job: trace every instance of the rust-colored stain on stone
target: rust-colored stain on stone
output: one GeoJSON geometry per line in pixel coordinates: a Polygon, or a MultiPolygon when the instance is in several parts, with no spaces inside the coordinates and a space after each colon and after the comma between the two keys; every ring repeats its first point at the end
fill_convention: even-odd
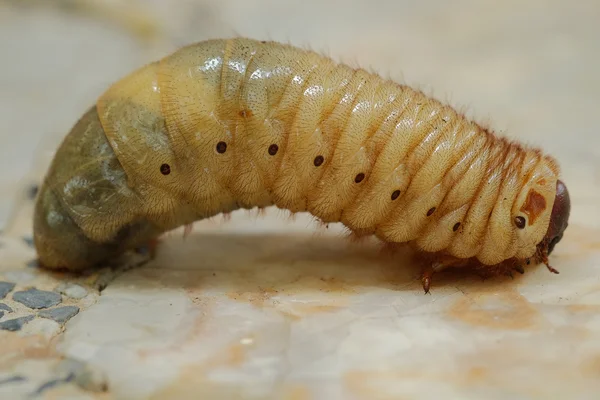
{"type": "Polygon", "coordinates": [[[164,388],[149,398],[156,399],[168,399],[172,398],[183,399],[212,398],[240,398],[244,392],[244,384],[222,384],[211,380],[208,376],[209,373],[220,368],[237,369],[247,361],[248,357],[248,351],[252,350],[253,345],[246,345],[238,342],[234,342],[216,353],[200,364],[190,365],[186,365],[180,370],[177,378],[164,388]]]}
{"type": "Polygon", "coordinates": [[[582,374],[596,378],[600,378],[600,356],[598,353],[582,363],[581,370],[582,374]]]}
{"type": "Polygon", "coordinates": [[[279,292],[272,288],[265,288],[259,287],[254,291],[241,291],[231,292],[226,294],[229,298],[233,300],[246,302],[258,307],[261,307],[267,305],[267,303],[271,302],[271,298],[279,292]]]}
{"type": "Polygon", "coordinates": [[[334,303],[307,302],[292,301],[289,296],[293,296],[294,290],[276,290],[272,288],[258,288],[254,291],[243,291],[226,293],[230,299],[241,302],[245,302],[260,308],[270,308],[277,311],[287,318],[296,321],[311,315],[325,313],[332,313],[338,311],[348,303],[343,297],[334,303]],[[271,298],[276,295],[281,296],[276,299],[271,298]]]}
{"type": "Polygon", "coordinates": [[[2,352],[2,356],[0,359],[0,369],[8,368],[12,365],[16,364],[21,360],[30,358],[39,359],[51,358],[58,355],[55,348],[48,341],[44,336],[40,335],[21,336],[12,332],[1,332],[0,337],[2,352]]]}
{"type": "Polygon", "coordinates": [[[240,343],[235,343],[228,346],[224,351],[217,353],[216,357],[210,360],[208,363],[211,367],[218,367],[222,366],[231,367],[237,367],[241,365],[247,360],[247,354],[248,346],[244,345],[240,343]]]}
{"type": "Polygon", "coordinates": [[[389,399],[400,400],[412,398],[402,396],[395,391],[391,391],[386,393],[384,388],[389,387],[404,381],[419,381],[424,383],[429,382],[440,382],[453,383],[462,386],[468,386],[480,384],[482,380],[489,378],[490,372],[486,367],[480,366],[475,366],[467,369],[461,368],[445,372],[415,370],[411,370],[404,368],[398,368],[383,370],[351,370],[345,373],[343,377],[343,385],[348,394],[347,398],[374,399],[389,399]]]}
{"type": "Polygon", "coordinates": [[[284,388],[282,398],[286,400],[309,400],[313,398],[311,395],[310,391],[307,387],[299,385],[291,385],[284,388]]]}
{"type": "Polygon", "coordinates": [[[50,345],[47,340],[41,335],[21,336],[17,335],[12,332],[2,332],[0,335],[0,341],[2,341],[2,356],[0,359],[0,369],[4,369],[9,368],[13,365],[18,364],[18,362],[29,358],[42,359],[55,357],[57,353],[54,346],[50,345]]]}
{"type": "Polygon", "coordinates": [[[343,376],[343,384],[348,398],[371,399],[383,400],[388,399],[403,400],[407,398],[396,393],[385,393],[383,388],[385,388],[387,382],[398,382],[408,379],[422,379],[422,375],[415,371],[395,370],[372,371],[368,370],[353,370],[346,372],[343,376]]]}
{"type": "Polygon", "coordinates": [[[481,294],[476,297],[466,296],[461,297],[448,311],[448,316],[452,318],[471,325],[489,328],[511,330],[524,330],[536,327],[539,322],[540,315],[538,311],[522,296],[514,290],[505,288],[502,292],[481,294]]]}
{"type": "Polygon", "coordinates": [[[525,202],[521,208],[520,211],[524,213],[528,216],[528,224],[533,225],[537,219],[546,208],[546,201],[544,197],[539,193],[533,189],[530,189],[525,202]]]}
{"type": "Polygon", "coordinates": [[[179,370],[177,378],[160,390],[147,397],[152,400],[175,399],[188,400],[203,399],[238,399],[243,397],[244,393],[243,385],[227,383],[218,383],[210,380],[206,375],[210,372],[203,365],[187,365],[179,370]]]}
{"type": "Polygon", "coordinates": [[[336,292],[348,294],[352,294],[357,293],[355,289],[351,288],[347,283],[336,277],[330,276],[332,277],[321,277],[320,280],[323,284],[320,286],[319,290],[326,292],[336,292]]]}
{"type": "Polygon", "coordinates": [[[278,305],[277,309],[281,314],[290,319],[294,321],[300,320],[305,317],[317,314],[326,313],[333,313],[343,308],[343,305],[323,304],[306,304],[308,303],[290,304],[289,303],[284,305],[278,305]]]}
{"type": "Polygon", "coordinates": [[[479,381],[486,378],[488,374],[487,370],[483,367],[473,367],[467,372],[467,377],[471,380],[475,381],[479,381]]]}
{"type": "Polygon", "coordinates": [[[594,304],[568,304],[566,307],[567,310],[572,313],[589,313],[592,315],[598,315],[600,312],[600,305],[594,304]]]}

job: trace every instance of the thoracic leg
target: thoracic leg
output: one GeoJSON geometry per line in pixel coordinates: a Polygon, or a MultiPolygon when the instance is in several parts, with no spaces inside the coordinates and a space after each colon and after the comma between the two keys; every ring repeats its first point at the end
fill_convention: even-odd
{"type": "Polygon", "coordinates": [[[424,291],[426,294],[430,292],[430,289],[433,275],[438,272],[450,267],[455,267],[465,263],[467,260],[462,260],[451,257],[446,257],[442,256],[435,259],[427,261],[426,265],[423,269],[421,276],[421,280],[423,287],[424,291]]]}
{"type": "Polygon", "coordinates": [[[559,271],[549,265],[548,257],[547,253],[543,253],[542,256],[542,263],[544,263],[549,271],[552,273],[557,274],[559,274],[559,271]]]}
{"type": "Polygon", "coordinates": [[[433,275],[437,272],[441,271],[446,268],[451,266],[438,261],[436,261],[429,264],[424,269],[421,276],[422,285],[424,290],[426,294],[429,293],[433,275]]]}
{"type": "Polygon", "coordinates": [[[424,268],[421,276],[421,280],[423,287],[424,290],[426,294],[429,293],[430,286],[431,284],[431,280],[434,273],[433,269],[431,265],[428,265],[428,266],[424,268]]]}

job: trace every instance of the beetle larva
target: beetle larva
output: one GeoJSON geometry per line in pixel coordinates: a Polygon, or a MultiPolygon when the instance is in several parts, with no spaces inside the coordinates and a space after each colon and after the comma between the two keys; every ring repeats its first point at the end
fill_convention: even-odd
{"type": "Polygon", "coordinates": [[[73,127],[58,149],[38,195],[34,220],[35,242],[41,264],[49,268],[83,269],[150,241],[162,233],[198,220],[242,208],[274,206],[296,212],[307,211],[324,222],[340,222],[359,235],[374,235],[386,242],[409,244],[430,258],[421,278],[427,293],[434,272],[446,267],[470,265],[488,271],[521,271],[530,260],[548,265],[547,258],[567,227],[570,205],[567,189],[559,179],[558,162],[538,150],[498,137],[450,107],[420,92],[362,70],[339,64],[317,53],[278,43],[239,38],[205,41],[183,48],[157,62],[145,66],[112,85],[73,127]]]}

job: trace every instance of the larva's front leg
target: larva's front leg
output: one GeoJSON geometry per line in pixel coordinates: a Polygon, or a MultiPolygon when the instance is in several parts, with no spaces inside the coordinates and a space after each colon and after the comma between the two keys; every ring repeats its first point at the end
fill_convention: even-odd
{"type": "Polygon", "coordinates": [[[433,258],[429,257],[422,261],[421,283],[422,283],[425,294],[430,292],[433,276],[438,273],[449,268],[465,266],[468,262],[464,260],[448,256],[441,256],[433,258]]]}

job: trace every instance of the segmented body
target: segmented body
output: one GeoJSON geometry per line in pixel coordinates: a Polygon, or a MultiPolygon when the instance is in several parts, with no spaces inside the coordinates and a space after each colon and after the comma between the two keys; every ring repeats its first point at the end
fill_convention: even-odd
{"type": "MultiPolygon", "coordinates": [[[[248,39],[208,40],[182,49],[157,62],[148,65],[116,83],[97,102],[98,119],[112,151],[121,169],[123,182],[115,185],[123,198],[116,209],[99,211],[103,195],[94,199],[95,212],[70,215],[93,242],[111,241],[119,229],[142,219],[163,230],[238,208],[275,206],[296,212],[307,211],[325,222],[341,222],[359,235],[373,234],[387,242],[411,242],[422,251],[445,254],[462,259],[474,258],[490,266],[508,259],[531,257],[548,228],[559,171],[555,161],[541,152],[496,136],[454,109],[411,88],[360,69],[354,69],[313,52],[273,42],[261,42],[248,39]]],[[[75,174],[47,183],[55,188],[72,184],[81,175],[75,174]]]]}

